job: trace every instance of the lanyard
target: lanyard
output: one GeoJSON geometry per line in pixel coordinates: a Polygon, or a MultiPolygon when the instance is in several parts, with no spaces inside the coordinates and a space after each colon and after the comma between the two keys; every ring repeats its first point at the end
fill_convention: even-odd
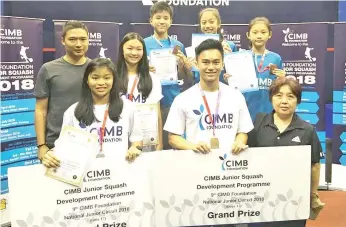
{"type": "Polygon", "coordinates": [[[270,69],[270,67],[268,66],[264,67],[263,71],[262,68],[264,61],[266,53],[267,55],[267,51],[266,49],[262,55],[261,60],[258,66],[256,55],[254,53],[254,59],[256,67],[259,73],[265,72],[266,71],[270,69]]]}
{"type": "MultiPolygon", "coordinates": [[[[160,40],[158,40],[153,34],[152,36],[155,40],[160,46],[162,49],[164,47],[160,40]]],[[[172,47],[172,44],[170,36],[168,36],[168,39],[170,47],[172,47]]]]}
{"type": "Polygon", "coordinates": [[[213,137],[215,137],[215,119],[217,118],[220,104],[220,100],[221,94],[220,89],[219,87],[217,101],[216,105],[214,118],[212,118],[211,112],[209,107],[208,102],[205,95],[204,91],[200,88],[201,93],[204,103],[205,107],[206,107],[209,119],[213,127],[213,137]]]}
{"type": "Polygon", "coordinates": [[[102,152],[103,148],[103,141],[105,130],[106,121],[108,116],[108,105],[107,107],[104,114],[104,118],[102,123],[102,127],[100,128],[99,137],[100,148],[100,152],[102,152]]]}
{"type": "Polygon", "coordinates": [[[138,77],[136,77],[133,83],[130,93],[128,97],[128,98],[131,102],[133,100],[133,96],[134,90],[136,86],[138,81],[138,77]]]}

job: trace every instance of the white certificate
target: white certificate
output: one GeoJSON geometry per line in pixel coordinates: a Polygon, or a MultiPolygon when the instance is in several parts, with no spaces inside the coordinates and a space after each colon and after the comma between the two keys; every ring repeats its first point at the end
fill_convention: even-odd
{"type": "Polygon", "coordinates": [[[190,151],[175,151],[159,152],[161,158],[156,160],[152,170],[152,179],[155,198],[155,224],[160,227],[175,226],[212,226],[216,225],[250,223],[305,219],[309,218],[310,206],[311,156],[311,146],[290,146],[282,147],[250,148],[235,156],[228,151],[214,150],[208,154],[201,154],[190,151]]]}
{"type": "Polygon", "coordinates": [[[136,106],[135,119],[135,124],[141,125],[140,126],[143,138],[143,144],[144,146],[157,145],[158,143],[158,105],[156,104],[139,104],[136,106]]]}
{"type": "Polygon", "coordinates": [[[192,47],[196,48],[199,44],[208,39],[214,39],[219,41],[220,39],[220,35],[218,34],[205,34],[195,33],[193,34],[192,35],[192,47]]]}
{"type": "Polygon", "coordinates": [[[60,167],[56,169],[50,168],[46,170],[46,175],[53,178],[75,186],[81,186],[86,171],[92,159],[96,157],[97,151],[97,136],[80,129],[75,128],[70,126],[65,126],[62,130],[59,138],[56,142],[54,150],[54,154],[60,161],[60,167]]]}
{"type": "Polygon", "coordinates": [[[153,50],[150,53],[150,64],[154,67],[155,67],[156,72],[153,74],[156,74],[161,79],[161,83],[176,83],[178,79],[177,64],[176,56],[172,54],[173,48],[167,48],[163,49],[159,49],[153,50]]]}
{"type": "Polygon", "coordinates": [[[254,91],[258,90],[258,80],[252,55],[251,51],[241,51],[243,52],[238,52],[226,54],[224,60],[226,72],[232,76],[228,78],[228,85],[238,89],[242,92],[254,91]]]}
{"type": "Polygon", "coordinates": [[[153,215],[154,209],[153,198],[150,189],[149,169],[151,165],[151,161],[141,155],[132,163],[107,158],[95,159],[91,165],[84,179],[83,187],[79,188],[43,176],[44,169],[42,165],[28,166],[9,169],[9,185],[11,189],[10,194],[11,206],[9,207],[12,227],[35,226],[84,227],[122,227],[127,226],[152,227],[153,215]]]}

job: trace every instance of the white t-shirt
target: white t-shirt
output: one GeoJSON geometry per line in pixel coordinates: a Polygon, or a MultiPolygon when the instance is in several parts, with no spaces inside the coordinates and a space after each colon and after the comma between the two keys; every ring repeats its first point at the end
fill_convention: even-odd
{"type": "MultiPolygon", "coordinates": [[[[210,145],[210,140],[213,136],[213,128],[209,118],[208,113],[203,100],[199,84],[198,83],[176,97],[172,105],[165,125],[164,130],[177,135],[183,135],[186,131],[186,139],[191,142],[195,143],[204,142],[210,145]]],[[[220,149],[230,150],[235,139],[237,133],[247,133],[253,129],[253,124],[243,95],[238,91],[220,82],[219,87],[221,94],[218,115],[215,121],[215,136],[219,141],[219,145],[220,149]]],[[[218,91],[213,92],[204,92],[212,115],[215,116],[218,93],[218,91]]]]}
{"type": "MultiPolygon", "coordinates": [[[[149,95],[146,99],[143,99],[142,93],[139,93],[138,88],[138,86],[139,80],[138,80],[133,93],[133,102],[139,104],[153,104],[157,103],[163,98],[161,85],[160,80],[157,76],[153,76],[151,73],[150,75],[152,79],[152,89],[149,95]]],[[[138,75],[128,75],[128,80],[129,78],[127,92],[126,98],[130,94],[132,87],[136,77],[138,77],[138,75]]]]}
{"type": "MultiPolygon", "coordinates": [[[[134,125],[135,105],[129,101],[122,97],[123,101],[123,108],[122,112],[120,116],[120,120],[116,123],[111,120],[108,115],[105,127],[105,133],[103,145],[103,151],[106,157],[109,156],[124,159],[128,150],[129,142],[133,142],[142,141],[142,136],[139,128],[134,125]]],[[[105,111],[108,105],[94,105],[94,111],[95,117],[101,122],[93,122],[90,126],[86,126],[80,123],[76,118],[74,113],[77,103],[75,103],[66,110],[64,114],[62,127],[67,125],[75,127],[80,129],[84,129],[89,132],[98,135],[103,122],[105,111]]]]}

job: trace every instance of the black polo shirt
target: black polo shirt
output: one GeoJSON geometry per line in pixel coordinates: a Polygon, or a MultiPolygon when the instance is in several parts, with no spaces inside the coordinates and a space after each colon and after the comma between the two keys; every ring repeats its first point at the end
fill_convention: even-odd
{"type": "MultiPolygon", "coordinates": [[[[291,124],[286,128],[284,132],[280,133],[274,122],[273,116],[274,112],[266,114],[261,123],[259,124],[257,123],[258,127],[257,127],[249,133],[249,147],[262,147],[285,146],[311,145],[311,155],[312,163],[319,163],[321,158],[322,150],[321,145],[316,132],[313,126],[305,121],[301,120],[295,113],[292,119],[291,124]]],[[[256,118],[255,125],[258,120],[258,115],[256,118]]]]}

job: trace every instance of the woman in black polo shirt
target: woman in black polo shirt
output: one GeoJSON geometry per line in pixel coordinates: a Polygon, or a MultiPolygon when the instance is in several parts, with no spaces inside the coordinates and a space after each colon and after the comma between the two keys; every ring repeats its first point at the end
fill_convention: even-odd
{"type": "MultiPolygon", "coordinates": [[[[299,118],[295,113],[296,106],[301,102],[302,89],[298,82],[291,78],[282,77],[275,80],[269,89],[269,97],[273,107],[273,112],[268,114],[258,114],[256,117],[254,130],[249,133],[249,146],[254,147],[292,146],[297,145],[311,145],[312,170],[311,183],[311,208],[313,212],[310,218],[315,219],[312,216],[317,215],[324,206],[324,204],[319,199],[317,192],[319,182],[320,170],[320,158],[322,150],[317,134],[313,126],[299,118]]],[[[299,220],[295,221],[291,221],[264,223],[260,226],[271,227],[301,227],[305,226],[306,220],[299,220]]]]}

